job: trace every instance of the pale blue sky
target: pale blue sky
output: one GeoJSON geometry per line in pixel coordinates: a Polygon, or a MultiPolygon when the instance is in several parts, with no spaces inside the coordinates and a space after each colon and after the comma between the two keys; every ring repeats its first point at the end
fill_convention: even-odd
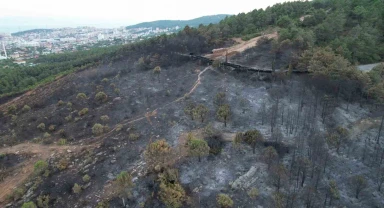
{"type": "Polygon", "coordinates": [[[0,29],[7,27],[11,28],[40,27],[72,27],[84,25],[103,27],[113,27],[124,26],[141,22],[158,20],[163,19],[190,19],[206,15],[221,14],[237,14],[243,12],[248,12],[256,8],[265,8],[279,2],[284,2],[287,0],[239,0],[227,2],[222,0],[220,1],[198,0],[191,1],[169,0],[136,0],[132,1],[126,0],[59,0],[20,0],[14,1],[9,0],[0,4],[0,29]]]}

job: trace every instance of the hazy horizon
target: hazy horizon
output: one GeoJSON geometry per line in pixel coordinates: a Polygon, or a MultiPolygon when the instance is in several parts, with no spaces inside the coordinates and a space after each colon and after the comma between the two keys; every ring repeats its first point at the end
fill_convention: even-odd
{"type": "Polygon", "coordinates": [[[219,14],[235,14],[252,11],[254,9],[265,8],[277,3],[285,2],[288,0],[277,0],[249,2],[248,0],[240,0],[233,4],[229,4],[200,0],[195,0],[193,4],[188,4],[173,0],[153,1],[145,1],[130,2],[118,0],[111,0],[102,4],[88,0],[81,1],[69,0],[55,4],[48,0],[37,0],[33,1],[27,0],[20,0],[18,1],[8,1],[7,4],[0,5],[0,32],[10,33],[25,30],[39,28],[56,28],[86,26],[93,26],[103,28],[113,28],[151,21],[162,20],[185,20],[192,19],[203,16],[219,14]]]}

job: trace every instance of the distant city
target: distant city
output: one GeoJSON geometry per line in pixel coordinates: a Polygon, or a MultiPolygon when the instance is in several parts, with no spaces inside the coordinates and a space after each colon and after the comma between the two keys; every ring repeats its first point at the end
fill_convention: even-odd
{"type": "Polygon", "coordinates": [[[28,60],[37,58],[41,55],[54,54],[82,50],[88,50],[93,47],[105,47],[113,45],[131,43],[137,41],[143,40],[147,38],[164,34],[170,34],[178,31],[182,28],[179,25],[174,27],[159,29],[161,28],[143,28],[145,27],[128,29],[125,27],[110,29],[103,29],[92,27],[63,28],[57,29],[37,29],[9,34],[0,34],[0,38],[2,43],[2,49],[0,55],[0,60],[9,58],[13,59],[14,63],[21,64],[26,64],[28,60]]]}
{"type": "MultiPolygon", "coordinates": [[[[164,34],[168,35],[179,31],[187,25],[197,28],[200,24],[207,25],[211,23],[217,23],[229,15],[223,14],[217,15],[204,16],[189,20],[161,20],[150,22],[145,22],[134,25],[109,29],[88,26],[78,27],[69,27],[49,29],[41,29],[37,28],[29,30],[12,33],[0,33],[0,42],[1,46],[0,53],[0,60],[10,59],[14,64],[34,66],[33,60],[42,55],[57,54],[85,50],[96,47],[106,47],[116,45],[120,45],[140,41],[152,37],[164,34]]],[[[19,24],[14,24],[13,27],[15,27],[19,24]]]]}

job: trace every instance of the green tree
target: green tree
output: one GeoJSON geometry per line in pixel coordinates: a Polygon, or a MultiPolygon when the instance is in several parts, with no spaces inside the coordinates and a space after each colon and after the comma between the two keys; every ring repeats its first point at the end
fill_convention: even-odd
{"type": "Polygon", "coordinates": [[[205,106],[202,104],[200,104],[196,106],[193,111],[193,115],[199,118],[200,118],[201,122],[203,123],[209,111],[209,109],[205,106]]]}
{"type": "Polygon", "coordinates": [[[231,110],[229,105],[227,104],[223,104],[225,105],[220,106],[217,111],[217,115],[218,119],[224,122],[224,126],[226,127],[227,126],[227,122],[231,114],[231,110]]]}
{"type": "Polygon", "coordinates": [[[256,199],[259,195],[259,190],[256,188],[252,188],[252,189],[248,191],[248,196],[252,199],[256,199]]]}
{"type": "Polygon", "coordinates": [[[189,155],[194,157],[198,157],[199,162],[201,162],[201,157],[205,156],[209,154],[210,148],[205,140],[202,139],[192,138],[188,140],[188,143],[189,155]]]}
{"type": "Polygon", "coordinates": [[[196,106],[193,102],[189,102],[185,108],[184,109],[184,113],[191,117],[192,120],[194,120],[194,110],[196,106]]]}
{"type": "Polygon", "coordinates": [[[283,28],[288,27],[292,27],[293,21],[290,17],[289,19],[289,16],[285,15],[281,17],[280,17],[277,22],[277,24],[278,26],[283,28]]]}
{"type": "Polygon", "coordinates": [[[82,186],[77,184],[78,183],[75,183],[72,189],[73,193],[77,194],[81,193],[82,189],[82,186]]]}
{"type": "Polygon", "coordinates": [[[50,196],[48,195],[40,195],[37,199],[37,206],[40,208],[49,208],[49,206],[50,196]]]}
{"type": "Polygon", "coordinates": [[[226,194],[218,194],[217,199],[217,205],[218,203],[219,207],[224,208],[229,208],[233,207],[233,203],[234,204],[232,199],[226,194]]]}
{"type": "Polygon", "coordinates": [[[175,208],[181,207],[184,201],[186,201],[187,197],[185,191],[178,181],[179,181],[179,177],[178,170],[176,169],[166,169],[161,173],[159,174],[160,188],[159,194],[160,198],[160,199],[166,206],[167,207],[177,207],[175,208]]]}
{"type": "Polygon", "coordinates": [[[172,150],[168,143],[164,140],[166,139],[162,139],[151,143],[147,145],[147,147],[145,153],[144,152],[146,162],[149,170],[154,170],[159,171],[167,166],[167,163],[170,158],[172,152],[170,151],[172,150]]]}
{"type": "Polygon", "coordinates": [[[264,139],[261,133],[257,130],[250,130],[244,133],[244,141],[251,146],[253,150],[253,154],[255,154],[255,149],[257,144],[264,141],[264,139]]]}
{"type": "Polygon", "coordinates": [[[170,179],[166,179],[163,177],[159,177],[161,178],[159,195],[160,199],[166,206],[167,207],[177,208],[182,207],[183,202],[186,200],[186,195],[185,191],[181,185],[177,182],[177,176],[171,179],[174,182],[170,182],[170,179]]]}
{"type": "Polygon", "coordinates": [[[132,181],[132,175],[125,171],[121,171],[117,176],[115,181],[114,182],[115,191],[116,191],[118,195],[122,200],[124,206],[125,208],[125,199],[131,197],[131,189],[132,189],[134,185],[132,181]]]}

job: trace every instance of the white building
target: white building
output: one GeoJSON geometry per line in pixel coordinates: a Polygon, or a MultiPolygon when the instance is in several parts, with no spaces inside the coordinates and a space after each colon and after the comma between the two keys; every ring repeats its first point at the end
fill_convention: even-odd
{"type": "Polygon", "coordinates": [[[19,47],[38,47],[41,45],[37,42],[33,41],[28,41],[30,42],[20,42],[18,43],[19,47]]]}
{"type": "Polygon", "coordinates": [[[76,42],[76,38],[70,37],[66,38],[60,38],[60,41],[63,42],[76,42]]]}
{"type": "Polygon", "coordinates": [[[97,37],[97,38],[99,41],[104,40],[105,40],[105,38],[104,34],[102,34],[100,33],[97,37]]]}

